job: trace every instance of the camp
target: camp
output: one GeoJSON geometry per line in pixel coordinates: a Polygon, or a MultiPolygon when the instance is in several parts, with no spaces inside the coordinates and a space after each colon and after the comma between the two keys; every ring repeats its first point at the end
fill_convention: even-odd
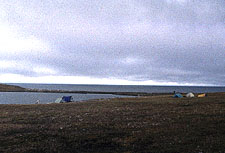
{"type": "Polygon", "coordinates": [[[191,93],[187,93],[186,96],[186,97],[191,98],[196,96],[194,94],[190,92],[191,93]]]}
{"type": "Polygon", "coordinates": [[[180,93],[176,93],[176,95],[175,93],[173,97],[176,98],[182,98],[183,97],[180,93]]]}

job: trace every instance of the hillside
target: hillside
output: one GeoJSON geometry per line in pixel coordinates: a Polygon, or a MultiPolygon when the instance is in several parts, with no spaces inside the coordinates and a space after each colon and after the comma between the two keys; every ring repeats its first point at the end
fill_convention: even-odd
{"type": "Polygon", "coordinates": [[[4,84],[0,84],[0,92],[22,92],[26,90],[27,89],[17,86],[4,84]]]}

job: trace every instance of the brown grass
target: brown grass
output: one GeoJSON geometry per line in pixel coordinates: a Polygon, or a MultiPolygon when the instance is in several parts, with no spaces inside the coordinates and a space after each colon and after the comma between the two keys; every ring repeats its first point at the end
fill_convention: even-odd
{"type": "Polygon", "coordinates": [[[87,152],[142,152],[153,152],[157,153],[166,152],[225,152],[225,93],[215,93],[203,98],[173,98],[169,95],[148,97],[132,98],[117,98],[99,101],[99,100],[78,103],[56,104],[18,105],[0,105],[0,152],[87,152]]]}

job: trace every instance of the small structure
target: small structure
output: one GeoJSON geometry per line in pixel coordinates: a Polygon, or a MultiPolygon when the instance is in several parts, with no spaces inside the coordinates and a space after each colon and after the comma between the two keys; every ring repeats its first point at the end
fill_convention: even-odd
{"type": "Polygon", "coordinates": [[[191,98],[196,96],[194,94],[190,92],[191,93],[187,93],[186,96],[186,97],[191,98]]]}
{"type": "Polygon", "coordinates": [[[64,102],[72,102],[73,100],[72,96],[63,96],[62,99],[64,102]]]}
{"type": "Polygon", "coordinates": [[[64,96],[60,98],[57,98],[55,102],[56,103],[63,103],[72,102],[73,100],[72,96],[64,96]]]}
{"type": "Polygon", "coordinates": [[[176,98],[182,98],[183,97],[180,93],[176,93],[176,95],[175,93],[173,97],[176,98]]]}
{"type": "Polygon", "coordinates": [[[206,94],[199,94],[198,97],[206,97],[206,94]]]}
{"type": "Polygon", "coordinates": [[[35,104],[39,104],[40,102],[40,100],[37,100],[35,104]]]}
{"type": "Polygon", "coordinates": [[[55,103],[62,103],[63,102],[62,98],[57,98],[55,101],[55,103]]]}

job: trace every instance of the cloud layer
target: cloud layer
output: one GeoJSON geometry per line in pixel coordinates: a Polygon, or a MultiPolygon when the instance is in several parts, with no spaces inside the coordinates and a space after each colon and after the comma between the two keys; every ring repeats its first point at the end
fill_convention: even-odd
{"type": "Polygon", "coordinates": [[[66,1],[58,0],[39,1],[35,0],[9,0],[6,2],[0,2],[0,55],[0,74],[16,74],[29,77],[68,76],[118,79],[142,82],[148,81],[159,82],[171,82],[183,84],[189,83],[194,84],[204,84],[225,85],[225,2],[222,0],[201,0],[197,1],[189,0],[125,0],[103,1],[79,0],[75,1],[69,0],[66,1]]]}

